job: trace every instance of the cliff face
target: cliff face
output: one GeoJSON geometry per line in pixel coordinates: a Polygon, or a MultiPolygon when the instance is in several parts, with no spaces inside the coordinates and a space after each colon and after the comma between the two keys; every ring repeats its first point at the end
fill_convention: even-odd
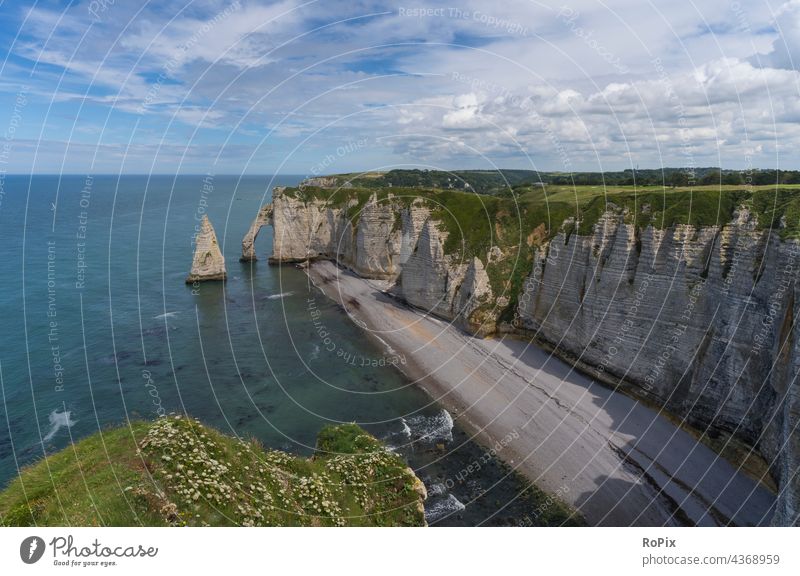
{"type": "Polygon", "coordinates": [[[381,201],[374,194],[361,206],[355,200],[338,207],[319,200],[306,201],[276,188],[270,210],[274,230],[273,253],[269,261],[274,263],[303,261],[312,258],[328,258],[336,261],[364,277],[396,282],[398,290],[409,303],[449,320],[472,332],[488,332],[481,322],[476,322],[473,313],[481,304],[491,300],[492,294],[489,280],[481,260],[477,258],[461,261],[445,254],[443,245],[446,234],[439,231],[439,223],[431,217],[431,208],[420,198],[406,204],[390,195],[381,201]]]}
{"type": "Polygon", "coordinates": [[[408,204],[390,196],[380,201],[374,196],[360,205],[356,198],[337,206],[318,199],[308,201],[281,193],[276,194],[272,204],[275,239],[271,261],[280,262],[320,257],[336,260],[364,277],[396,281],[395,290],[413,305],[448,320],[473,333],[485,335],[504,325],[498,319],[505,306],[512,307],[514,329],[553,348],[557,355],[572,362],[597,379],[655,403],[699,429],[720,445],[731,438],[752,448],[768,463],[780,490],[774,524],[797,524],[800,511],[800,454],[798,374],[800,370],[800,327],[794,322],[800,312],[797,278],[800,267],[800,244],[759,228],[750,213],[742,207],[726,227],[675,225],[661,229],[631,225],[620,210],[603,213],[588,234],[573,233],[575,222],[569,222],[549,240],[539,229],[526,231],[533,252],[532,265],[516,301],[508,298],[503,284],[493,290],[488,269],[512,258],[513,252],[493,246],[483,255],[460,257],[445,250],[448,232],[436,215],[435,205],[419,198],[408,204]]]}
{"type": "Polygon", "coordinates": [[[664,407],[713,437],[726,433],[754,447],[768,462],[781,490],[775,524],[797,523],[799,486],[797,475],[800,453],[798,443],[798,328],[794,322],[798,312],[798,242],[777,240],[775,232],[758,231],[746,210],[739,211],[734,222],[723,228],[680,226],[659,230],[649,227],[640,231],[624,223],[621,216],[607,214],[595,225],[593,235],[568,237],[562,232],[535,252],[533,270],[520,297],[516,325],[553,346],[558,354],[580,362],[590,375],[611,385],[619,385],[664,407]]]}
{"type": "Polygon", "coordinates": [[[200,281],[221,280],[226,280],[226,272],[225,261],[218,244],[215,232],[207,216],[204,215],[195,238],[195,251],[191,270],[185,283],[192,283],[200,281]]]}
{"type": "Polygon", "coordinates": [[[476,333],[486,334],[494,330],[494,322],[487,324],[480,319],[473,317],[473,312],[483,303],[490,301],[493,295],[487,274],[481,260],[476,257],[464,260],[456,256],[446,254],[444,248],[445,233],[439,231],[439,225],[435,220],[427,219],[418,237],[416,246],[403,267],[403,271],[399,284],[402,295],[413,306],[424,309],[438,316],[452,320],[476,333]]]}

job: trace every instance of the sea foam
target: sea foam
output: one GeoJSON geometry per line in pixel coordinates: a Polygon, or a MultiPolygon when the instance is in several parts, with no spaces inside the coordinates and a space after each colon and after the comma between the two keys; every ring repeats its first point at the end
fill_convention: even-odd
{"type": "Polygon", "coordinates": [[[42,438],[45,442],[50,441],[61,428],[65,427],[69,428],[75,424],[75,421],[71,420],[71,412],[67,410],[60,412],[57,410],[53,410],[49,415],[50,428],[47,434],[42,438]]]}
{"type": "Polygon", "coordinates": [[[452,494],[448,494],[446,498],[439,499],[433,502],[425,511],[425,515],[426,521],[430,524],[434,523],[452,514],[465,509],[465,505],[452,494]]]}
{"type": "Polygon", "coordinates": [[[410,429],[409,437],[413,440],[429,443],[445,443],[453,441],[452,432],[454,424],[452,417],[447,410],[442,409],[438,414],[431,416],[426,416],[418,415],[410,417],[402,422],[410,429]]]}

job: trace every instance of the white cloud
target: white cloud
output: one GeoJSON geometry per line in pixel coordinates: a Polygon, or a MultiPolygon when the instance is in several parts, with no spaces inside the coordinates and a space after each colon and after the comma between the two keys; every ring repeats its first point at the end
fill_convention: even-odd
{"type": "Polygon", "coordinates": [[[758,65],[766,67],[796,70],[800,67],[800,0],[790,0],[778,8],[774,15],[774,25],[778,33],[777,37],[773,41],[770,49],[767,53],[754,55],[750,60],[758,65]]]}

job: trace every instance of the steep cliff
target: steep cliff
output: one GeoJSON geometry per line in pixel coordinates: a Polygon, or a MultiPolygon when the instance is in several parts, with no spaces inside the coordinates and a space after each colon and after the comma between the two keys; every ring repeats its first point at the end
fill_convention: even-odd
{"type": "Polygon", "coordinates": [[[494,330],[494,322],[473,317],[473,313],[484,303],[490,302],[493,295],[488,276],[481,260],[476,257],[464,261],[456,255],[445,254],[444,244],[447,233],[439,230],[441,224],[431,219],[427,219],[419,235],[416,247],[404,265],[399,284],[401,294],[412,305],[426,310],[438,316],[452,320],[478,334],[488,334],[494,330]]]}
{"type": "Polygon", "coordinates": [[[775,520],[779,525],[796,521],[798,513],[798,406],[797,402],[798,336],[794,320],[800,312],[797,281],[800,246],[797,241],[781,241],[773,231],[758,229],[748,210],[740,209],[729,226],[698,228],[681,224],[661,230],[650,227],[641,230],[625,222],[621,214],[605,213],[589,236],[559,234],[536,250],[533,268],[519,301],[516,325],[552,346],[558,354],[578,362],[593,377],[652,401],[713,437],[730,436],[754,447],[769,464],[782,492],[775,520]]]}
{"type": "Polygon", "coordinates": [[[195,249],[191,271],[187,278],[185,283],[192,283],[201,281],[222,280],[226,279],[225,261],[218,244],[215,232],[207,216],[204,215],[195,238],[195,249]]]}
{"type": "Polygon", "coordinates": [[[242,255],[239,260],[243,262],[254,261],[258,259],[255,252],[254,243],[262,227],[268,224],[271,216],[271,205],[267,205],[261,208],[242,241],[242,255]]]}
{"type": "Polygon", "coordinates": [[[272,203],[274,232],[273,263],[328,257],[366,277],[395,281],[395,291],[409,303],[482,336],[501,328],[535,340],[597,379],[664,408],[693,427],[721,452],[736,455],[751,473],[764,473],[764,461],[780,492],[774,523],[796,525],[800,511],[800,441],[797,429],[800,406],[797,378],[800,370],[800,329],[795,323],[800,307],[797,280],[800,263],[800,245],[793,222],[798,207],[797,192],[786,190],[758,192],[682,191],[639,194],[623,191],[611,200],[594,192],[578,203],[556,202],[536,190],[509,198],[416,189],[309,189],[278,191],[272,203]]]}

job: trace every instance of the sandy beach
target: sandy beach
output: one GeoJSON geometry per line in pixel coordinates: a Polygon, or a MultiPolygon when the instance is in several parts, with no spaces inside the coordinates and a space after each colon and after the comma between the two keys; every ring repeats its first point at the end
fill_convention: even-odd
{"type": "Polygon", "coordinates": [[[449,411],[482,445],[493,446],[500,438],[515,438],[496,452],[500,458],[548,492],[558,496],[581,512],[590,525],[631,526],[714,525],[766,525],[772,517],[775,495],[653,409],[598,384],[536,346],[509,337],[482,340],[471,337],[446,322],[409,307],[384,292],[385,284],[364,280],[330,262],[319,261],[307,268],[310,279],[328,296],[343,306],[356,323],[408,361],[399,367],[449,411]]]}

